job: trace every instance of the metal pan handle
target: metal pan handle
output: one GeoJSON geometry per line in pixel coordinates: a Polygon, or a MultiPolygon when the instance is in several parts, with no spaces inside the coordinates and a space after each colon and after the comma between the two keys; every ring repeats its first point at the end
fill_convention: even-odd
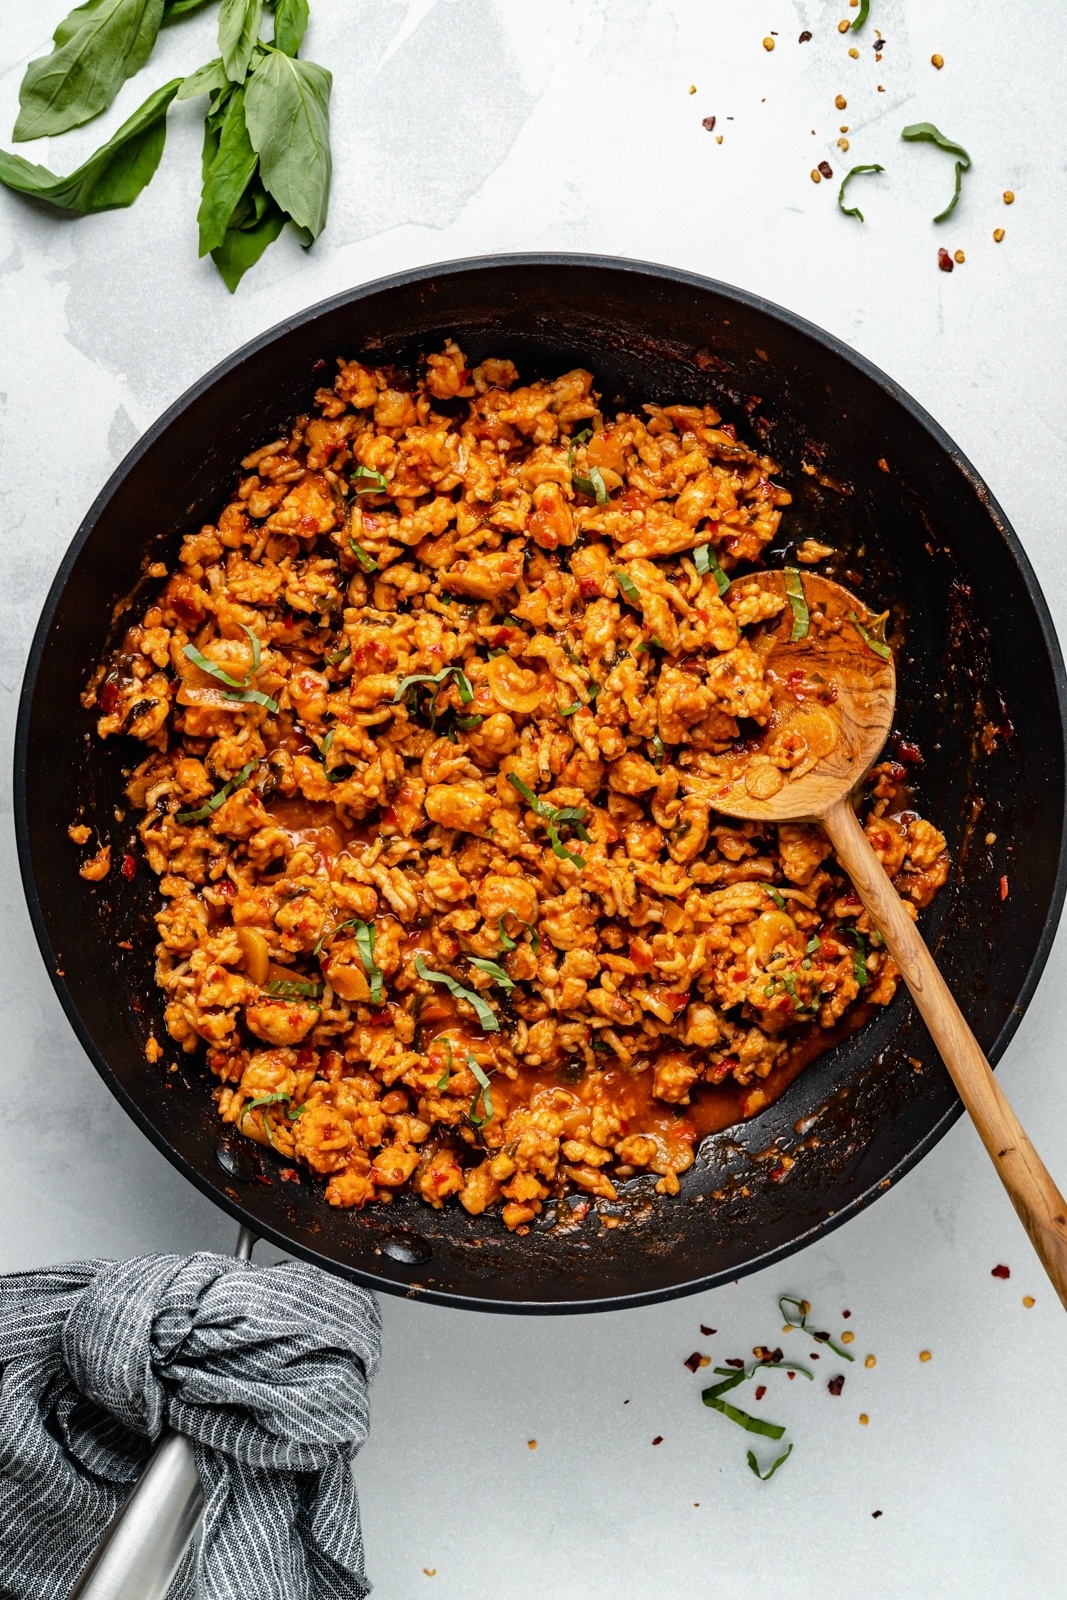
{"type": "MultiPolygon", "coordinates": [[[[195,1446],[187,1436],[170,1431],[166,1432],[133,1490],[114,1518],[69,1595],[68,1600],[163,1600],[198,1526],[204,1501],[195,1465],[195,1446]]],[[[238,1259],[249,1260],[257,1237],[242,1226],[234,1254],[238,1259]]]]}

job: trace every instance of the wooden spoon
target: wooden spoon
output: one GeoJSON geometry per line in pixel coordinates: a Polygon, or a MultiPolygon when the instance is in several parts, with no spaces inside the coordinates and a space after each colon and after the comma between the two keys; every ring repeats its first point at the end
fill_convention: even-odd
{"type": "MultiPolygon", "coordinates": [[[[821,825],[903,976],[954,1083],[1061,1301],[1067,1308],[1067,1205],[1019,1122],[925,944],[857,820],[849,795],[879,757],[894,718],[895,670],[891,654],[880,638],[880,623],[856,597],[832,581],[815,574],[765,572],[734,581],[729,592],[734,604],[745,594],[757,606],[763,592],[787,600],[783,612],[750,633],[750,643],[762,658],[772,693],[771,719],[761,738],[704,765],[722,769],[682,785],[696,789],[722,814],[764,822],[815,822],[821,825]],[[772,745],[778,754],[787,747],[802,758],[791,772],[783,772],[766,752],[772,745]]],[[[738,704],[744,716],[745,683],[738,679],[738,704]]]]}

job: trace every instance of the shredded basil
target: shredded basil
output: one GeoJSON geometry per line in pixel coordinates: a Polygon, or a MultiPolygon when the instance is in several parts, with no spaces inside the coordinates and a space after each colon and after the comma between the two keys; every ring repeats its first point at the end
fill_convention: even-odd
{"type": "Polygon", "coordinates": [[[378,562],[354,539],[349,535],[349,544],[352,551],[364,572],[369,574],[379,570],[378,562]]]}
{"type": "Polygon", "coordinates": [[[506,971],[491,959],[475,957],[469,957],[470,965],[490,976],[505,992],[510,992],[515,988],[515,984],[506,971]]]}
{"type": "Polygon", "coordinates": [[[933,143],[939,148],[957,157],[955,164],[955,186],[952,198],[944,210],[934,217],[934,222],[941,222],[951,214],[959,200],[963,173],[971,168],[971,158],[962,146],[944,136],[931,122],[921,122],[904,127],[901,134],[902,139],[910,142],[921,141],[933,143]]]}
{"type": "Polygon", "coordinates": [[[276,714],[280,711],[277,704],[271,697],[249,687],[260,667],[262,654],[260,642],[254,631],[241,623],[252,644],[253,654],[253,665],[243,679],[236,679],[205,656],[191,644],[183,646],[183,654],[200,669],[237,692],[226,693],[225,698],[235,702],[261,704],[276,714]]]}
{"type": "Polygon", "coordinates": [[[447,1054],[445,1070],[441,1077],[436,1084],[436,1088],[442,1092],[447,1089],[453,1067],[453,1056],[451,1040],[445,1035],[443,1040],[447,1054]]]}
{"type": "Polygon", "coordinates": [[[609,497],[600,469],[594,466],[590,470],[587,478],[572,471],[571,481],[574,489],[595,499],[597,505],[604,505],[608,503],[609,497]]]}
{"type": "Polygon", "coordinates": [[[489,1032],[499,1031],[499,1022],[491,1007],[475,992],[464,987],[448,975],[427,968],[421,952],[415,958],[415,968],[419,977],[427,981],[443,985],[458,999],[462,999],[472,1006],[484,1031],[489,1032]]]}
{"type": "MultiPolygon", "coordinates": [[[[239,1132],[244,1133],[244,1122],[251,1111],[282,1102],[289,1102],[291,1107],[291,1095],[285,1092],[278,1092],[256,1098],[246,1104],[242,1109],[238,1124],[239,1132]]],[[[278,1150],[273,1138],[270,1124],[267,1115],[262,1116],[263,1127],[272,1148],[278,1150]]],[[[287,1121],[296,1121],[305,1109],[302,1104],[294,1110],[288,1109],[286,1113],[287,1121]]]]}
{"type": "Polygon", "coordinates": [[[270,981],[265,987],[264,992],[272,997],[292,999],[297,998],[318,999],[322,995],[323,985],[314,981],[302,980],[283,980],[279,979],[270,981]]]}
{"type": "Polygon", "coordinates": [[[796,568],[784,568],[783,573],[786,592],[793,614],[793,621],[790,636],[790,642],[795,643],[806,637],[809,630],[810,618],[801,575],[796,568]]]}
{"type": "Polygon", "coordinates": [[[784,898],[775,888],[765,885],[766,891],[779,910],[786,910],[786,902],[784,898]]]}
{"type": "Polygon", "coordinates": [[[437,693],[447,677],[451,674],[455,674],[460,699],[463,704],[470,704],[474,697],[470,682],[462,668],[451,665],[444,668],[437,674],[412,674],[402,679],[393,700],[394,704],[398,704],[409,688],[419,683],[424,683],[436,685],[438,691],[434,693],[432,704],[436,706],[437,693]]]}
{"type": "Polygon", "coordinates": [[[572,444],[583,444],[588,442],[592,437],[592,427],[586,426],[571,436],[572,444]]]}
{"type": "Polygon", "coordinates": [[[851,179],[857,174],[872,173],[881,173],[885,170],[879,163],[855,165],[844,175],[839,189],[838,200],[839,209],[846,216],[855,217],[862,223],[864,219],[862,212],[856,207],[845,207],[844,200],[846,187],[851,179]]]}
{"type": "Polygon", "coordinates": [[[658,732],[652,735],[652,742],[654,753],[653,764],[657,772],[662,772],[665,760],[665,747],[662,739],[658,732]]]}
{"type": "Polygon", "coordinates": [[[470,731],[480,726],[484,720],[484,716],[480,714],[476,714],[468,717],[457,717],[455,720],[455,727],[462,731],[470,731]]]}
{"type": "Polygon", "coordinates": [[[383,997],[383,985],[384,975],[375,959],[376,928],[359,918],[350,918],[336,925],[317,940],[312,950],[312,955],[318,958],[324,946],[338,934],[349,928],[355,929],[355,941],[363,968],[370,987],[370,997],[373,1004],[381,1004],[383,997]]]}
{"type": "Polygon", "coordinates": [[[580,842],[591,843],[591,838],[583,824],[587,813],[584,809],[572,807],[556,808],[540,800],[526,784],[513,772],[508,772],[507,779],[527,802],[536,815],[545,822],[552,850],[558,859],[566,859],[581,869],[585,867],[584,858],[568,850],[561,841],[558,830],[561,824],[570,824],[580,842]]]}
{"type": "Polygon", "coordinates": [[[858,31],[864,24],[868,18],[869,12],[870,0],[860,0],[859,10],[856,19],[852,22],[850,31],[858,31]]]}
{"type": "Polygon", "coordinates": [[[612,574],[616,579],[620,588],[629,601],[634,604],[640,605],[640,594],[638,588],[630,577],[620,570],[616,569],[612,574]]]}
{"type": "Polygon", "coordinates": [[[722,568],[712,547],[708,543],[695,548],[693,552],[695,566],[698,574],[702,576],[710,573],[714,575],[720,597],[724,596],[730,585],[730,580],[722,568]]]}
{"type": "Polygon", "coordinates": [[[853,958],[854,977],[860,988],[866,987],[869,977],[866,961],[866,948],[863,936],[857,929],[852,930],[855,946],[853,958]]]}
{"type": "Polygon", "coordinates": [[[765,1473],[761,1471],[756,1456],[750,1448],[747,1453],[747,1462],[753,1473],[763,1482],[769,1481],[777,1470],[789,1457],[794,1446],[791,1441],[785,1452],[776,1459],[765,1473]]]}
{"type": "MultiPolygon", "coordinates": [[[[891,659],[892,653],[890,647],[881,639],[862,625],[854,612],[850,611],[849,616],[866,645],[876,654],[884,659],[891,659]]],[[[889,613],[887,612],[876,618],[872,619],[872,629],[879,627],[884,628],[889,613]]]]}
{"type": "Polygon", "coordinates": [[[779,1297],[779,1304],[783,1320],[791,1326],[805,1332],[812,1338],[829,1346],[838,1356],[851,1362],[855,1359],[847,1350],[839,1345],[827,1334],[815,1332],[808,1326],[807,1317],[811,1311],[809,1303],[787,1295],[779,1297]],[[793,1308],[791,1312],[787,1307],[793,1308]]]}
{"type": "Polygon", "coordinates": [[[466,1057],[467,1065],[475,1077],[480,1087],[473,1100],[467,1115],[472,1124],[477,1128],[483,1127],[494,1116],[494,1110],[489,1079],[469,1052],[466,1057]],[[482,1105],[482,1116],[477,1115],[479,1099],[482,1105]]]}
{"type": "MultiPolygon", "coordinates": [[[[498,919],[498,936],[503,950],[509,952],[517,948],[517,942],[505,933],[503,928],[504,916],[514,913],[504,913],[498,919]]],[[[531,924],[518,919],[522,928],[529,932],[531,947],[535,953],[539,952],[540,946],[540,940],[536,928],[531,924]]]]}
{"type": "Polygon", "coordinates": [[[351,653],[351,643],[346,636],[341,647],[336,651],[326,655],[324,659],[327,665],[337,665],[346,659],[351,653]]]}
{"type": "Polygon", "coordinates": [[[201,807],[196,810],[177,813],[175,820],[182,823],[200,821],[219,809],[227,798],[246,783],[259,762],[253,760],[244,767],[201,807]]]}
{"type": "Polygon", "coordinates": [[[564,717],[568,717],[572,715],[582,708],[581,702],[577,702],[567,707],[556,706],[559,714],[564,717]]]}
{"type": "Polygon", "coordinates": [[[353,470],[352,480],[361,479],[369,480],[373,487],[355,488],[354,492],[358,494],[383,493],[389,493],[389,484],[383,474],[361,465],[353,470]]]}

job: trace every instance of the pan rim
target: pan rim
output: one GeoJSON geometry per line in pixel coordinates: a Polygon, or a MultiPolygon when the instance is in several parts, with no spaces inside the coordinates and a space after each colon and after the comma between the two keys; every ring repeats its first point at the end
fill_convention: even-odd
{"type": "MultiPolygon", "coordinates": [[[[109,1089],[135,1123],[179,1172],[232,1218],[278,1248],[371,1289],[461,1309],[525,1315],[582,1314],[657,1304],[690,1295],[763,1269],[794,1254],[840,1226],[900,1181],[945,1135],[964,1110],[958,1098],[885,1176],[789,1241],[740,1265],[655,1289],[582,1300],[501,1300],[475,1294],[462,1294],[345,1265],[265,1223],[182,1156],[124,1088],[91,1035],[57,966],[33,872],[26,789],[30,716],[43,656],[67,581],[102,512],[123,481],[173,422],[215,383],[281,337],[328,314],[382,292],[427,282],[439,276],[512,267],[584,267],[670,281],[734,301],[815,342],[859,371],[903,408],[962,476],[989,515],[1034,608],[1043,648],[1051,667],[1059,715],[1059,738],[1067,766],[1067,670],[1049,607],[1029,557],[982,476],[932,415],[880,368],[832,334],[786,308],[733,285],[674,266],[616,256],[566,252],[516,252],[467,257],[411,268],[352,287],[287,317],[239,347],[191,385],[159,415],[113,471],[83,517],[49,587],[30,646],[18,705],[13,758],[13,807],[19,867],[32,926],[50,981],[79,1042],[109,1089]]],[[[1057,865],[1048,916],[1013,1007],[987,1055],[994,1068],[1014,1036],[1037,987],[1052,948],[1067,891],[1067,797],[1065,793],[1057,865]]]]}

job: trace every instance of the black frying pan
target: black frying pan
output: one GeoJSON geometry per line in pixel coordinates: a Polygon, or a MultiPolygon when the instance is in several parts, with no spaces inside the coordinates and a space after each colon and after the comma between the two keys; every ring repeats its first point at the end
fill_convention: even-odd
{"type": "Polygon", "coordinates": [[[37,937],[64,1009],[104,1081],[171,1162],[234,1217],[287,1250],[374,1287],[468,1307],[539,1312],[601,1309],[669,1298],[734,1278],[798,1249],[865,1206],[933,1146],[961,1110],[904,990],[871,1024],[816,1062],[760,1117],[707,1141],[676,1200],[656,1198],[645,1178],[630,1184],[614,1230],[551,1207],[526,1239],[508,1235],[495,1215],[471,1218],[456,1205],[435,1213],[413,1196],[357,1213],[330,1210],[317,1184],[281,1182],[273,1154],[220,1133],[203,1066],[183,1056],[176,1074],[144,1061],[148,1033],[167,1039],[151,975],[157,883],[142,861],[129,883],[116,869],[133,838],[132,817],[121,822],[123,770],[142,752],[96,741],[78,696],[142,590],[147,562],[172,555],[184,531],[214,519],[230,492],[236,463],[307,405],[340,354],[403,364],[453,334],[470,357],[510,355],[526,377],[592,368],[606,407],[650,401],[714,402],[745,438],[765,440],[796,499],[766,560],[775,566],[809,533],[842,550],[834,572],[878,609],[896,607],[907,639],[898,661],[898,736],[925,758],[915,769],[921,810],[946,831],[955,862],[951,881],[924,918],[924,930],[984,1049],[995,1063],[1012,1037],[1044,965],[1064,897],[1065,676],[1053,626],[1030,564],[988,490],[948,437],[885,376],[812,325],[737,290],[672,269],[589,257],[514,256],[422,269],[349,292],[261,336],[201,380],[143,436],[89,511],[54,581],[31,649],[18,720],[15,762],[16,831],[23,877],[37,937]],[[83,882],[65,832],[80,804],[112,843],[115,866],[101,885],[83,882]],[[800,1153],[782,1182],[769,1147],[800,1153]]]}

